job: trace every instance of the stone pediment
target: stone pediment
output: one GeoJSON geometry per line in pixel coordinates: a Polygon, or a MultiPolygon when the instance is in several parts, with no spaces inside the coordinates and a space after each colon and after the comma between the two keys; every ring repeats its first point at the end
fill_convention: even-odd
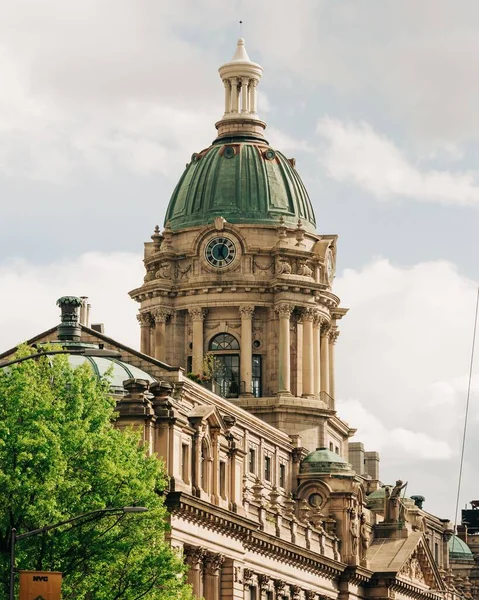
{"type": "Polygon", "coordinates": [[[207,423],[212,428],[217,428],[223,430],[225,429],[225,425],[221,416],[215,406],[209,405],[199,405],[190,411],[187,418],[192,424],[197,423],[207,423]]]}
{"type": "Polygon", "coordinates": [[[372,572],[392,575],[398,580],[408,584],[434,591],[440,591],[444,589],[444,584],[430,550],[421,532],[411,532],[407,538],[397,539],[386,538],[382,539],[375,539],[368,549],[367,555],[368,565],[372,572]]]}

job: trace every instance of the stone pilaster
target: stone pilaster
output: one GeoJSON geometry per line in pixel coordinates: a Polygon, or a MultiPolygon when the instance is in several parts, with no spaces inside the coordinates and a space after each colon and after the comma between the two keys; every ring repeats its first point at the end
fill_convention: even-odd
{"type": "Polygon", "coordinates": [[[166,358],[165,352],[166,346],[166,324],[172,313],[171,309],[163,307],[152,310],[155,324],[154,351],[154,357],[158,360],[165,362],[166,358]]]}
{"type": "Polygon", "coordinates": [[[291,394],[291,376],[290,353],[290,319],[294,306],[287,303],[281,303],[274,307],[279,317],[279,353],[278,376],[278,394],[291,394]]]}
{"type": "Polygon", "coordinates": [[[329,323],[323,323],[321,330],[320,355],[321,353],[321,392],[329,393],[329,323]]]}
{"type": "Polygon", "coordinates": [[[224,555],[217,553],[207,553],[205,557],[205,565],[204,588],[204,595],[207,600],[220,600],[220,570],[225,559],[224,555]]]}
{"type": "Polygon", "coordinates": [[[252,396],[252,325],[254,313],[254,305],[243,305],[239,307],[239,311],[241,319],[241,350],[240,379],[244,388],[242,395],[248,396],[252,396]]]}
{"type": "Polygon", "coordinates": [[[185,545],[184,550],[185,561],[189,568],[187,575],[187,582],[192,585],[193,593],[197,598],[201,598],[203,594],[203,580],[202,582],[203,562],[207,551],[204,548],[195,546],[185,545]]]}
{"type": "Polygon", "coordinates": [[[314,373],[314,392],[317,397],[321,390],[321,353],[320,349],[321,339],[321,330],[322,318],[318,312],[315,312],[313,326],[313,351],[314,373]]]}
{"type": "Polygon", "coordinates": [[[137,318],[140,325],[140,349],[143,354],[150,355],[151,353],[150,336],[150,332],[152,324],[152,315],[148,312],[143,312],[139,314],[138,313],[137,318]]]}
{"type": "Polygon", "coordinates": [[[203,326],[206,310],[200,307],[192,307],[187,310],[192,321],[193,329],[193,344],[192,367],[193,373],[198,374],[202,372],[203,366],[203,351],[204,339],[203,326]]]}

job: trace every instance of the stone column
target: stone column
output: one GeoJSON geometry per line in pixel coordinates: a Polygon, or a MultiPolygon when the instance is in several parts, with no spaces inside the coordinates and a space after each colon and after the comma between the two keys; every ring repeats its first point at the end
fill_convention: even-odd
{"type": "Polygon", "coordinates": [[[150,355],[151,351],[150,342],[150,330],[152,322],[151,314],[148,312],[137,314],[137,318],[140,324],[140,330],[141,334],[140,343],[140,349],[143,354],[150,355]]]}
{"type": "Polygon", "coordinates": [[[314,358],[313,335],[313,331],[314,309],[310,308],[305,308],[303,311],[303,392],[302,396],[311,397],[314,395],[314,358]]]}
{"type": "Polygon", "coordinates": [[[241,80],[242,103],[242,108],[241,112],[244,113],[249,112],[248,91],[249,78],[247,77],[242,77],[241,80]]]}
{"type": "Polygon", "coordinates": [[[231,84],[229,80],[228,79],[224,79],[223,81],[225,89],[225,114],[227,114],[231,112],[231,84]]]}
{"type": "Polygon", "coordinates": [[[219,576],[221,567],[224,561],[224,556],[218,553],[207,553],[205,559],[204,595],[205,600],[220,600],[219,576]]]}
{"type": "Polygon", "coordinates": [[[335,356],[334,350],[335,344],[339,336],[339,332],[336,327],[332,327],[329,332],[329,395],[335,400],[335,364],[334,360],[335,356]]]}
{"type": "Polygon", "coordinates": [[[200,547],[185,545],[184,550],[185,561],[189,568],[187,576],[187,582],[192,585],[193,593],[198,599],[203,595],[202,584],[203,561],[206,554],[205,549],[200,547]]]}
{"type": "Polygon", "coordinates": [[[321,354],[320,349],[321,331],[321,327],[322,319],[319,313],[317,311],[314,316],[313,329],[313,350],[314,372],[314,394],[319,397],[321,389],[321,354]]]}
{"type": "Polygon", "coordinates": [[[239,307],[241,319],[241,334],[240,377],[241,382],[244,382],[244,389],[241,394],[247,396],[252,396],[252,324],[254,312],[254,305],[243,305],[239,307]]]}
{"type": "Polygon", "coordinates": [[[192,368],[194,374],[201,373],[203,366],[203,323],[206,312],[202,307],[193,307],[188,309],[188,312],[192,321],[193,327],[193,345],[192,368]]]}
{"type": "Polygon", "coordinates": [[[238,78],[234,77],[230,79],[231,83],[231,101],[232,99],[231,108],[231,112],[236,113],[238,113],[239,103],[238,80],[238,78]]]}
{"type": "Polygon", "coordinates": [[[211,489],[212,499],[213,503],[219,504],[219,499],[220,495],[219,486],[220,464],[219,455],[219,441],[220,429],[218,428],[211,428],[210,431],[211,435],[212,451],[212,491],[211,489]]]}
{"type": "Polygon", "coordinates": [[[321,355],[321,391],[329,394],[329,333],[328,335],[329,327],[329,323],[324,323],[321,329],[320,353],[321,355]]]}
{"type": "Polygon", "coordinates": [[[301,312],[298,316],[296,324],[296,370],[295,374],[296,378],[296,384],[295,395],[299,397],[303,394],[303,326],[303,315],[301,312]]]}
{"type": "Polygon", "coordinates": [[[158,360],[165,362],[166,358],[165,352],[166,342],[166,323],[173,312],[169,309],[163,307],[154,310],[153,313],[155,324],[154,353],[154,357],[158,360]]]}
{"type": "Polygon", "coordinates": [[[291,376],[290,353],[290,317],[293,310],[294,306],[287,303],[280,303],[275,308],[279,316],[279,352],[278,375],[278,393],[283,394],[291,394],[291,376]]]}
{"type": "Polygon", "coordinates": [[[253,78],[250,82],[250,98],[249,107],[250,113],[256,114],[257,110],[257,90],[258,80],[254,79],[253,78]]]}

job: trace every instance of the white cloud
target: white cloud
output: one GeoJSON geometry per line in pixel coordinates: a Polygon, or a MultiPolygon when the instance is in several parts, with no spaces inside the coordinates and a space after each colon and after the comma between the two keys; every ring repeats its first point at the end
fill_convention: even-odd
{"type": "Polygon", "coordinates": [[[350,182],[382,199],[390,197],[403,197],[421,201],[457,205],[466,205],[475,206],[479,204],[479,193],[478,174],[474,172],[457,173],[443,170],[422,170],[410,162],[393,141],[376,133],[368,123],[344,123],[336,119],[324,118],[318,122],[317,131],[326,143],[319,160],[330,176],[336,180],[350,182]]]}
{"type": "Polygon", "coordinates": [[[23,260],[16,260],[0,263],[0,289],[9,291],[0,297],[0,330],[2,334],[2,352],[54,326],[59,323],[59,311],[55,301],[60,297],[66,295],[88,296],[91,304],[91,323],[104,322],[106,334],[134,348],[138,348],[139,336],[138,324],[135,317],[138,305],[128,297],[128,291],[141,285],[144,273],[141,257],[135,254],[121,253],[95,253],[91,252],[71,260],[59,261],[44,265],[36,265],[23,260]]]}
{"type": "MultiPolygon", "coordinates": [[[[392,482],[397,478],[410,479],[408,493],[422,493],[431,499],[427,509],[452,517],[465,407],[477,284],[458,273],[453,265],[444,261],[422,263],[409,267],[397,267],[382,259],[378,259],[360,270],[347,269],[335,283],[335,291],[342,299],[342,305],[352,308],[340,324],[341,333],[337,346],[337,390],[339,414],[358,430],[354,439],[365,443],[367,449],[381,452],[381,476],[384,482],[392,482]],[[447,480],[447,489],[437,494],[447,480]]],[[[471,410],[466,449],[466,465],[472,465],[478,452],[479,424],[476,419],[479,394],[479,378],[476,373],[472,384],[471,410]]],[[[473,498],[475,481],[465,478],[461,502],[473,498]]]]}

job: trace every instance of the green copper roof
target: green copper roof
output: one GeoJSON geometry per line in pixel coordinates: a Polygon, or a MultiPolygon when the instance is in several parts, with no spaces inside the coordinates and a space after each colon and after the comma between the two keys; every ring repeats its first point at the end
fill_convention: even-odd
{"type": "Polygon", "coordinates": [[[351,471],[351,465],[338,455],[325,448],[318,448],[316,451],[312,452],[305,457],[300,466],[300,473],[325,473],[341,471],[351,471]]]}
{"type": "Polygon", "coordinates": [[[468,559],[473,560],[473,554],[471,550],[467,544],[457,536],[453,535],[448,542],[448,546],[449,554],[450,558],[454,559],[468,559]]]}
{"type": "Polygon", "coordinates": [[[266,144],[245,138],[232,138],[228,141],[219,140],[207,149],[198,154],[193,155],[172,195],[164,221],[174,230],[211,223],[215,217],[222,216],[230,223],[277,225],[282,216],[285,224],[296,227],[299,219],[306,230],[315,231],[316,227],[314,214],[308,194],[292,162],[283,155],[266,144]]]}
{"type": "Polygon", "coordinates": [[[113,358],[107,357],[98,357],[74,355],[69,355],[69,361],[72,366],[76,367],[87,362],[92,367],[93,371],[97,376],[102,377],[107,376],[113,393],[124,393],[123,382],[129,378],[144,379],[153,384],[155,380],[150,374],[134,366],[113,358]]]}

